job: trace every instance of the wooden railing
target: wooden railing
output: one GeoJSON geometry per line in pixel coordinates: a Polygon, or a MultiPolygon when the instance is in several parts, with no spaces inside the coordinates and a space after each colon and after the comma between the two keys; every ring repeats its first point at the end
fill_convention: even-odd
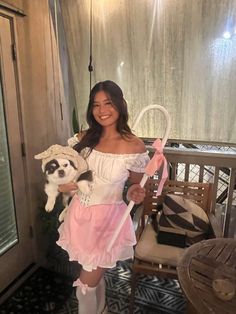
{"type": "MultiPolygon", "coordinates": [[[[221,205],[224,209],[223,213],[224,217],[222,228],[223,233],[225,237],[234,237],[236,228],[236,219],[232,219],[236,216],[236,205],[236,180],[236,152],[227,152],[197,149],[167,147],[163,150],[169,165],[169,178],[174,180],[200,182],[213,182],[213,197],[211,206],[213,211],[218,206],[217,202],[222,201],[221,205]],[[220,191],[220,187],[223,182],[225,187],[223,191],[220,191]],[[193,174],[192,169],[196,169],[193,174]]],[[[154,149],[149,146],[147,146],[151,154],[154,149]]]]}

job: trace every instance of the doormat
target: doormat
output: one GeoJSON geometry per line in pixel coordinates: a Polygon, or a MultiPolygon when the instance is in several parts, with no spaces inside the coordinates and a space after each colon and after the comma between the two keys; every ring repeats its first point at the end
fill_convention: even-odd
{"type": "Polygon", "coordinates": [[[0,306],[0,314],[34,314],[53,313],[57,313],[59,309],[63,307],[66,302],[71,296],[73,288],[72,285],[73,280],[61,274],[40,267],[0,306]]]}

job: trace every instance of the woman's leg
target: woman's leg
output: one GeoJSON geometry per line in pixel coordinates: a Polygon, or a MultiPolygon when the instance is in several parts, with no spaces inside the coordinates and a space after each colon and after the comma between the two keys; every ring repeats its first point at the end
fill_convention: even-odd
{"type": "Polygon", "coordinates": [[[97,300],[97,312],[98,314],[105,313],[104,310],[106,305],[105,290],[105,283],[104,276],[103,276],[97,286],[96,292],[97,300]]]}
{"type": "Polygon", "coordinates": [[[78,285],[76,289],[76,295],[78,302],[78,313],[81,314],[86,314],[90,313],[93,314],[97,314],[97,306],[96,291],[96,287],[90,287],[86,285],[81,282],[78,282],[78,285]]]}
{"type": "Polygon", "coordinates": [[[79,304],[79,314],[95,314],[99,313],[98,310],[98,305],[100,308],[100,302],[99,295],[97,295],[97,287],[100,281],[104,274],[105,270],[105,269],[101,268],[97,268],[97,269],[90,272],[86,271],[82,269],[80,274],[80,278],[73,284],[77,286],[76,294],[79,304]]]}

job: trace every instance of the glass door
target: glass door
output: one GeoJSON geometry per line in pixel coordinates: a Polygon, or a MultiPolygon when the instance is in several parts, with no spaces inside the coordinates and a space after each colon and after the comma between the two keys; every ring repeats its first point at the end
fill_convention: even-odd
{"type": "Polygon", "coordinates": [[[25,268],[31,264],[33,260],[32,247],[32,240],[30,237],[30,229],[29,210],[27,204],[27,194],[24,169],[24,162],[22,154],[22,134],[20,109],[17,79],[17,73],[16,60],[14,54],[15,41],[14,38],[14,21],[13,17],[5,15],[0,11],[0,183],[1,181],[0,190],[0,291],[7,287],[25,268]]]}

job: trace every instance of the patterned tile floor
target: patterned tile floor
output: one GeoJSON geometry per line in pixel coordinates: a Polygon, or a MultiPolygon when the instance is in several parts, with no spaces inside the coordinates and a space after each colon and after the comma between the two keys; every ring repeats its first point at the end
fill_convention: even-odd
{"type": "MultiPolygon", "coordinates": [[[[67,276],[63,275],[41,268],[39,268],[11,297],[0,306],[0,314],[44,314],[48,313],[53,314],[78,314],[78,304],[75,295],[75,291],[72,287],[72,279],[67,276]]],[[[185,302],[177,280],[158,279],[152,276],[140,276],[135,297],[135,305],[134,314],[183,314],[185,311],[185,302]]],[[[121,262],[114,269],[107,271],[105,278],[106,282],[106,294],[109,313],[114,314],[128,314],[130,289],[130,278],[131,272],[129,263],[121,262]]]]}
{"type": "MultiPolygon", "coordinates": [[[[135,301],[134,314],[181,314],[185,313],[185,300],[183,297],[178,281],[167,279],[162,279],[152,276],[147,276],[141,275],[139,279],[135,295],[135,301]]],[[[106,279],[107,289],[107,301],[110,312],[116,314],[128,314],[129,304],[131,271],[129,263],[120,262],[115,269],[107,271],[105,279],[106,279]]]]}

